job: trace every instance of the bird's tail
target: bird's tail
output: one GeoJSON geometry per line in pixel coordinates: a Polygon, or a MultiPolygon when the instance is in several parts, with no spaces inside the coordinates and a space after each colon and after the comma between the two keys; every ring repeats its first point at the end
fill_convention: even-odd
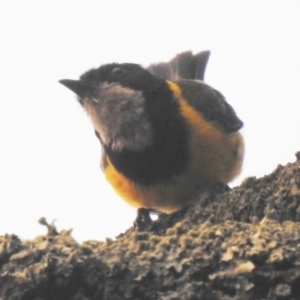
{"type": "Polygon", "coordinates": [[[165,64],[164,62],[156,64],[152,64],[147,68],[150,73],[163,79],[168,80],[192,79],[199,80],[204,80],[204,76],[207,63],[210,55],[210,51],[206,50],[193,55],[191,51],[184,52],[177,55],[171,60],[165,64]]]}

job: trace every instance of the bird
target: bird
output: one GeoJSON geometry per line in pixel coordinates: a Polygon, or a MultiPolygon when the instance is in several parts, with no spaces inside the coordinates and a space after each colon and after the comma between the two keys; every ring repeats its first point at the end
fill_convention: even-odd
{"type": "Polygon", "coordinates": [[[244,154],[244,140],[240,130],[244,126],[235,111],[220,92],[204,82],[204,74],[211,51],[207,50],[194,54],[190,51],[180,53],[167,63],[154,63],[146,68],[134,63],[110,63],[88,70],[80,76],[79,80],[65,79],[58,81],[63,85],[75,93],[79,102],[91,120],[95,134],[100,141],[102,151],[101,166],[107,180],[121,197],[130,204],[138,208],[152,209],[164,213],[171,213],[180,209],[185,205],[195,203],[204,197],[216,183],[228,183],[241,173],[244,154]]]}

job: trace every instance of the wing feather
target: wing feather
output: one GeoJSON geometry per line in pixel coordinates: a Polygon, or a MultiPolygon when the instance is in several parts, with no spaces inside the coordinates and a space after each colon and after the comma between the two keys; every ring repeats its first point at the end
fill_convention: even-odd
{"type": "Polygon", "coordinates": [[[174,82],[179,85],[182,91],[182,95],[191,106],[198,111],[203,114],[206,119],[212,122],[219,128],[225,132],[235,132],[243,127],[243,122],[239,119],[231,105],[227,102],[224,96],[218,91],[203,82],[199,81],[187,80],[180,80],[174,82]]]}

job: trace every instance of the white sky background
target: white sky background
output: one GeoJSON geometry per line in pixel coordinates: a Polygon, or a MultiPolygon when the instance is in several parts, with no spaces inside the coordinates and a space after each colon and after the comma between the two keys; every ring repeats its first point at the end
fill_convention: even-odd
{"type": "Polygon", "coordinates": [[[300,1],[251,1],[228,1],[192,2],[186,1],[121,1],[117,2],[63,1],[0,1],[0,78],[1,82],[0,115],[0,199],[1,203],[0,234],[14,233],[23,238],[33,238],[46,230],[36,222],[43,215],[50,221],[55,219],[58,229],[74,229],[73,236],[80,241],[90,239],[102,239],[115,236],[131,226],[137,211],[117,197],[100,172],[100,146],[87,115],[77,102],[73,93],[59,84],[57,80],[66,78],[75,79],[87,69],[111,62],[134,62],[146,66],[153,62],[167,61],[179,52],[187,50],[199,51],[208,49],[212,51],[206,74],[206,82],[223,93],[245,124],[243,132],[246,142],[246,153],[244,171],[235,184],[248,176],[262,176],[272,171],[279,164],[295,161],[294,153],[300,149],[300,1]]]}

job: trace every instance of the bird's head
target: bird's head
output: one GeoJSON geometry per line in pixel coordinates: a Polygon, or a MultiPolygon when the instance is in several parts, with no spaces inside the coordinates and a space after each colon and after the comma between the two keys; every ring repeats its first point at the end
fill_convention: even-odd
{"type": "Polygon", "coordinates": [[[145,95],[151,93],[157,93],[165,81],[153,75],[145,69],[136,64],[125,63],[121,64],[114,63],[104,65],[96,69],[92,69],[81,75],[79,80],[72,80],[66,79],[58,81],[74,92],[78,97],[79,102],[84,108],[90,117],[96,131],[100,137],[101,142],[105,145],[109,146],[114,150],[120,151],[124,149],[136,151],[143,149],[151,144],[152,136],[152,127],[146,112],[147,108],[146,99],[145,95]]]}

